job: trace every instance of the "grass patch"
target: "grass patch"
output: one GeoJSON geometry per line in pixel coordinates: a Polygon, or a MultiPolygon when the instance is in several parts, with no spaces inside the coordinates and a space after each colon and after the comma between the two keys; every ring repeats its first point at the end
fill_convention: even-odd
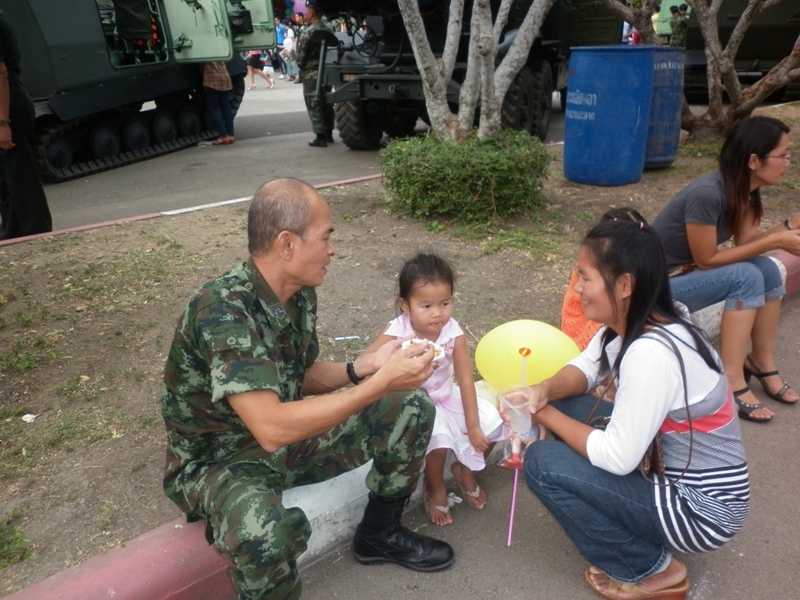
{"type": "Polygon", "coordinates": [[[20,512],[18,508],[14,508],[8,518],[0,519],[0,569],[4,569],[10,566],[10,565],[35,558],[34,553],[30,550],[28,541],[24,537],[17,523],[21,516],[20,512]]]}
{"type": "Polygon", "coordinates": [[[690,140],[686,143],[678,148],[678,156],[690,158],[705,158],[717,160],[722,146],[722,141],[700,140],[690,140]]]}

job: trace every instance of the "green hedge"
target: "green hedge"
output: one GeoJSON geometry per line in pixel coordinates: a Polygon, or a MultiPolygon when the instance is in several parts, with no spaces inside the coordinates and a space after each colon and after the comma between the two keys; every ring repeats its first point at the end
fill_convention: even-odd
{"type": "Polygon", "coordinates": [[[459,143],[443,142],[432,134],[393,141],[378,153],[384,176],[384,186],[388,192],[390,206],[394,211],[423,219],[440,216],[470,223],[487,221],[527,212],[542,204],[541,193],[547,167],[551,159],[544,146],[538,139],[520,131],[503,130],[496,139],[480,141],[474,134],[459,143]]]}

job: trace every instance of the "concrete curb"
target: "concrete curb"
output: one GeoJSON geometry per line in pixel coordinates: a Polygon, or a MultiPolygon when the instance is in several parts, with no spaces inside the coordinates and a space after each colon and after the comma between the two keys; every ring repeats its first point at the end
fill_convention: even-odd
{"type": "MultiPolygon", "coordinates": [[[[128,223],[156,218],[164,216],[174,216],[190,212],[194,212],[205,209],[250,201],[252,196],[227,200],[180,209],[118,219],[94,224],[75,227],[22,237],[5,240],[0,240],[0,247],[7,246],[28,241],[65,234],[90,230],[119,224],[128,223]]],[[[364,176],[312,186],[316,189],[319,189],[362,182],[375,179],[382,178],[383,173],[364,176]]]]}
{"type": "MultiPolygon", "coordinates": [[[[76,566],[67,569],[7,597],[8,600],[100,600],[110,598],[117,600],[232,600],[236,595],[227,571],[228,563],[205,539],[203,522],[187,524],[184,518],[179,518],[76,566]]],[[[367,501],[367,489],[364,483],[370,462],[359,468],[329,481],[285,491],[284,500],[285,506],[298,506],[305,511],[314,531],[307,551],[300,559],[301,565],[312,562],[352,535],[367,501]]],[[[87,230],[125,222],[131,222],[250,200],[243,198],[174,211],[157,213],[0,242],[0,246],[61,234],[87,230]]],[[[782,272],[788,296],[800,290],[800,258],[779,250],[772,254],[782,272]]],[[[696,322],[713,337],[718,336],[721,304],[695,313],[696,322]]],[[[319,189],[383,177],[379,174],[315,186],[319,189]]],[[[421,495],[419,488],[411,500],[419,503],[421,495]]]]}

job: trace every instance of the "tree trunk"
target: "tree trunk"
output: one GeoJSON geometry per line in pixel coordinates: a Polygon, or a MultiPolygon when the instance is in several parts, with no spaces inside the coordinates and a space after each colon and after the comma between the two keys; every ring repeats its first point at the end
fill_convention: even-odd
{"type": "Polygon", "coordinates": [[[500,130],[502,101],[512,81],[526,61],[544,18],[555,0],[534,0],[507,54],[497,68],[497,46],[506,23],[513,0],[502,0],[496,19],[493,23],[490,0],[473,0],[470,28],[470,42],[466,72],[460,88],[458,113],[454,114],[447,100],[447,87],[452,79],[462,27],[464,0],[451,0],[445,48],[440,59],[435,57],[428,42],[417,0],[397,0],[421,76],[428,114],[433,132],[441,139],[456,142],[462,139],[472,131],[477,109],[480,102],[479,138],[495,137],[500,130]]]}

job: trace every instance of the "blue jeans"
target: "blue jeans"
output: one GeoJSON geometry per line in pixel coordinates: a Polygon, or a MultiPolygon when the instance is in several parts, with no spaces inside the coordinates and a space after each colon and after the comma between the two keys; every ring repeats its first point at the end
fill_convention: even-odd
{"type": "MultiPolygon", "coordinates": [[[[524,459],[524,476],[529,488],[552,514],[588,561],[615,579],[630,583],[637,582],[657,572],[672,556],[665,547],[654,503],[653,483],[648,482],[637,470],[625,476],[616,475],[594,466],[564,442],[555,440],[543,440],[529,446],[524,459]]],[[[554,402],[552,406],[571,417],[583,422],[597,399],[586,394],[554,402]]],[[[594,416],[609,415],[613,405],[603,401],[594,416]]]]}
{"type": "Polygon", "coordinates": [[[745,261],[706,270],[695,270],[683,275],[669,279],[673,298],[687,305],[690,313],[725,300],[724,310],[742,310],[759,308],[769,301],[780,298],[786,294],[779,269],[773,260],[765,256],[759,256],[745,261]]]}
{"type": "Polygon", "coordinates": [[[229,136],[234,137],[234,132],[233,124],[234,118],[234,113],[231,104],[231,91],[222,91],[210,88],[205,88],[204,96],[207,108],[215,127],[219,133],[220,137],[229,136]]]}

